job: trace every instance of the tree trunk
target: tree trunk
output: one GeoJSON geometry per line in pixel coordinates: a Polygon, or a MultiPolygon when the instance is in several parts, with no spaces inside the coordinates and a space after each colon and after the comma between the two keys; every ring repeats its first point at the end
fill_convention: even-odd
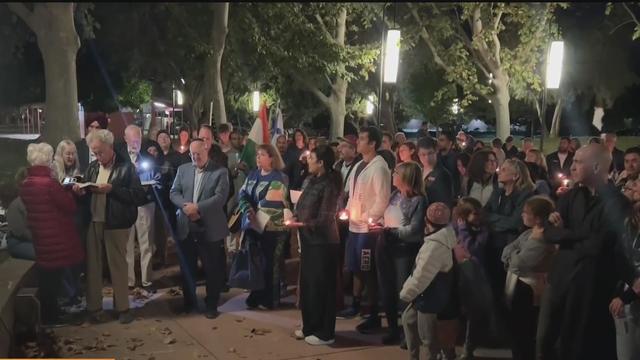
{"type": "Polygon", "coordinates": [[[559,136],[560,124],[562,112],[562,98],[560,98],[557,103],[555,109],[554,113],[550,130],[549,137],[553,138],[559,136]]]}
{"type": "Polygon", "coordinates": [[[74,141],[80,139],[80,134],[78,114],[79,110],[77,92],[76,63],[76,56],[80,45],[80,41],[74,25],[74,3],[38,3],[33,5],[33,11],[28,10],[23,4],[12,3],[7,5],[25,22],[36,35],[38,44],[43,58],[46,88],[45,93],[46,101],[45,123],[42,134],[45,141],[55,147],[61,139],[68,138],[74,141]]]}
{"type": "Polygon", "coordinates": [[[496,92],[493,98],[492,103],[496,117],[496,136],[504,141],[510,134],[510,116],[509,107],[510,97],[508,87],[494,79],[494,85],[496,92]]]}
{"type": "Polygon", "coordinates": [[[327,106],[330,112],[331,117],[330,132],[331,141],[343,136],[344,130],[344,124],[346,113],[346,102],[347,80],[339,79],[335,82],[334,91],[329,99],[327,106]]]}
{"type": "MultiPolygon", "coordinates": [[[[207,72],[211,77],[207,85],[210,86],[213,104],[213,118],[216,124],[220,124],[227,123],[226,112],[224,100],[224,95],[221,76],[221,68],[222,58],[224,51],[226,37],[228,30],[228,19],[229,3],[215,3],[211,5],[214,11],[214,16],[211,36],[211,40],[214,50],[213,55],[206,60],[207,72]]],[[[206,113],[209,113],[209,108],[206,113]]]]}

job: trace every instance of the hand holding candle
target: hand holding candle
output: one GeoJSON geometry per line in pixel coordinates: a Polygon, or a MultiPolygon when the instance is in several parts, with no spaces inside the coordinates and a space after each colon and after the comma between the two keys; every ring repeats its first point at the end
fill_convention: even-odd
{"type": "Polygon", "coordinates": [[[383,226],[379,223],[374,222],[373,218],[370,217],[368,220],[369,229],[371,230],[375,230],[383,228],[381,227],[383,226]]]}
{"type": "Polygon", "coordinates": [[[339,212],[339,220],[344,221],[348,221],[349,219],[349,215],[347,210],[345,209],[344,209],[339,212]]]}

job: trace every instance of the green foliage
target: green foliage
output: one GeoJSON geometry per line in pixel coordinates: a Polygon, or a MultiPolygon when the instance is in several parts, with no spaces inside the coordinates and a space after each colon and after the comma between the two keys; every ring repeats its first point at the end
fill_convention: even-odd
{"type": "Polygon", "coordinates": [[[233,21],[240,21],[244,31],[242,35],[246,46],[251,47],[260,59],[261,65],[259,70],[263,77],[280,83],[276,87],[290,86],[290,83],[284,84],[282,80],[290,80],[289,76],[303,77],[324,90],[335,78],[341,78],[350,82],[358,79],[365,80],[375,68],[379,50],[379,36],[374,38],[373,42],[368,38],[377,13],[377,5],[367,4],[313,3],[312,4],[294,3],[246,4],[234,4],[238,12],[242,11],[245,16],[233,21]],[[344,7],[347,11],[347,27],[345,44],[340,44],[335,38],[335,24],[340,12],[344,7]]]}
{"type": "Polygon", "coordinates": [[[134,109],[138,109],[141,105],[147,103],[151,101],[152,91],[152,86],[149,82],[142,80],[133,79],[125,82],[124,88],[123,89],[118,97],[118,100],[123,107],[130,107],[134,109]]]}
{"type": "MultiPolygon", "coordinates": [[[[445,69],[445,79],[462,87],[464,94],[461,104],[466,106],[480,97],[489,99],[495,95],[495,84],[490,83],[491,77],[501,75],[503,79],[495,79],[507,82],[510,94],[517,99],[531,99],[543,89],[543,75],[542,71],[546,47],[549,42],[559,37],[555,16],[556,9],[566,7],[564,3],[432,3],[410,5],[420,18],[423,24],[418,24],[413,14],[406,15],[407,32],[417,34],[411,43],[415,46],[424,46],[425,40],[417,38],[423,28],[429,33],[436,54],[441,60],[440,67],[445,69]]],[[[436,95],[435,101],[444,101],[446,91],[442,91],[436,95]]]]}

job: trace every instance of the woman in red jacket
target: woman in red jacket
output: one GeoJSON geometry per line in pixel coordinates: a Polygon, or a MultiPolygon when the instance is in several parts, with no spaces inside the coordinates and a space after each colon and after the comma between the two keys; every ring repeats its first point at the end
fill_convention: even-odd
{"type": "Polygon", "coordinates": [[[28,224],[33,236],[39,281],[42,321],[44,326],[57,326],[64,325],[68,320],[63,317],[57,303],[58,293],[60,289],[63,272],[66,268],[79,264],[84,260],[84,253],[79,236],[75,227],[74,216],[76,209],[76,202],[70,189],[63,188],[52,173],[53,148],[47,143],[30,144],[27,149],[27,159],[31,166],[28,170],[28,175],[20,190],[20,195],[26,207],[28,224]]]}

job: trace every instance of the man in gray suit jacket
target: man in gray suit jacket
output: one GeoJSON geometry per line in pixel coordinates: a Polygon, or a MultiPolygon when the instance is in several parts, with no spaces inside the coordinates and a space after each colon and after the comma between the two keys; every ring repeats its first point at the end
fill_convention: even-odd
{"type": "Polygon", "coordinates": [[[190,145],[192,163],[183,164],[178,169],[177,174],[170,192],[170,199],[177,208],[177,245],[182,254],[181,265],[184,299],[184,310],[187,314],[197,307],[197,301],[195,289],[195,279],[197,272],[197,259],[200,258],[206,275],[206,317],[212,319],[218,316],[217,305],[221,289],[223,285],[225,272],[224,265],[225,255],[223,239],[228,235],[227,219],[223,210],[228,198],[229,186],[227,169],[223,167],[217,167],[209,160],[208,152],[203,141],[195,138],[190,145]]]}

